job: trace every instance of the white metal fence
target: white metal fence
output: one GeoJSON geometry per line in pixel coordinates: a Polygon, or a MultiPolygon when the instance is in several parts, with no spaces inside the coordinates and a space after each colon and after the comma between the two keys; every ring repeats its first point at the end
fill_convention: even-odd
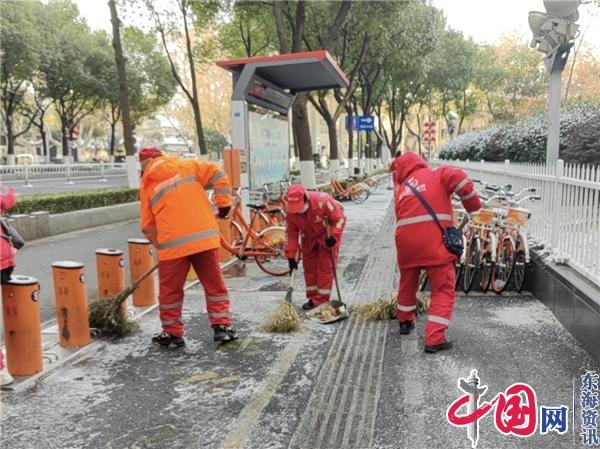
{"type": "Polygon", "coordinates": [[[94,176],[103,177],[107,175],[126,174],[126,165],[123,163],[89,163],[85,164],[51,164],[29,165],[0,165],[0,179],[5,180],[23,180],[26,182],[33,179],[54,178],[66,178],[86,176],[94,176]]]}
{"type": "Polygon", "coordinates": [[[600,166],[580,164],[566,164],[560,159],[555,166],[548,166],[544,164],[514,163],[507,161],[503,163],[452,161],[434,161],[433,166],[448,165],[461,167],[474,179],[480,179],[490,183],[513,185],[513,191],[518,191],[526,187],[534,186],[542,198],[540,202],[526,205],[532,212],[532,217],[528,225],[528,233],[538,241],[548,247],[561,259],[565,259],[568,264],[600,286],[600,166]]]}

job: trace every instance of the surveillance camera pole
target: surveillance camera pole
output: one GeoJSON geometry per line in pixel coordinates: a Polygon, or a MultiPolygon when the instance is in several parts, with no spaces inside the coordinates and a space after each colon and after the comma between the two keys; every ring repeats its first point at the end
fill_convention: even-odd
{"type": "Polygon", "coordinates": [[[548,132],[547,144],[546,161],[546,165],[555,165],[559,158],[560,124],[561,96],[561,90],[562,74],[568,58],[570,50],[574,44],[571,43],[562,43],[546,57],[546,66],[550,73],[549,90],[548,132]]]}

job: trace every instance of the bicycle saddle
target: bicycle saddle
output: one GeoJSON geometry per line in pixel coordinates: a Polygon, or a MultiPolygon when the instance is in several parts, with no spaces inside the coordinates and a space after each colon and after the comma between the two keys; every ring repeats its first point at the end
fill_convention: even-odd
{"type": "Polygon", "coordinates": [[[281,212],[281,208],[276,208],[272,209],[266,210],[264,212],[268,214],[272,214],[273,215],[281,212]]]}
{"type": "Polygon", "coordinates": [[[266,207],[266,205],[262,204],[247,204],[247,207],[254,210],[264,210],[266,207]]]}

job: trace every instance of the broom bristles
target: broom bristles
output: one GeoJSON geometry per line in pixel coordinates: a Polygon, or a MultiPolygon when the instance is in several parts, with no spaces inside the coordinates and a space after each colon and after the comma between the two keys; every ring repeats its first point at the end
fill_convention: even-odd
{"type": "MultiPolygon", "coordinates": [[[[366,304],[360,304],[355,306],[361,316],[365,319],[371,321],[386,321],[391,319],[395,319],[397,307],[397,294],[389,294],[382,296],[373,302],[366,304]]],[[[416,315],[422,315],[426,314],[429,307],[430,299],[429,295],[423,292],[417,292],[417,304],[416,315]]]]}
{"type": "Polygon", "coordinates": [[[396,295],[383,295],[375,301],[371,303],[357,305],[356,307],[359,313],[365,320],[372,321],[386,321],[394,318],[396,311],[396,295]]]}
{"type": "Polygon", "coordinates": [[[300,318],[293,304],[289,301],[283,300],[278,306],[267,318],[262,328],[268,332],[282,333],[286,333],[298,331],[300,328],[300,318]]]}
{"type": "Polygon", "coordinates": [[[130,320],[127,314],[122,314],[122,305],[125,301],[133,292],[138,286],[134,284],[116,295],[91,301],[89,307],[89,319],[90,327],[98,329],[101,336],[109,336],[122,337],[133,333],[139,329],[138,323],[130,320]]]}

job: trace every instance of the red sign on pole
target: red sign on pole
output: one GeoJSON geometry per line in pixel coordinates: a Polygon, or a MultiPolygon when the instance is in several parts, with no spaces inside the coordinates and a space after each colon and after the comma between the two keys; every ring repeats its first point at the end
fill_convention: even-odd
{"type": "Polygon", "coordinates": [[[436,140],[436,123],[433,121],[429,122],[424,122],[423,126],[422,135],[422,140],[425,142],[435,142],[436,140]]]}

